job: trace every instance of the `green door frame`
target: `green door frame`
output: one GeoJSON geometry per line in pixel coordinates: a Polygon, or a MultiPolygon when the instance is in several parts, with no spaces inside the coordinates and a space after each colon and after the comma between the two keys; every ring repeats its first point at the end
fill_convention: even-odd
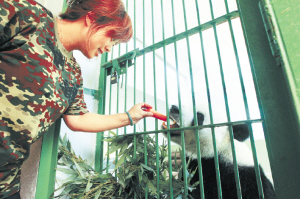
{"type": "MultiPolygon", "coordinates": [[[[269,156],[270,162],[277,199],[295,198],[299,198],[300,170],[300,158],[299,107],[299,96],[293,95],[296,91],[295,85],[291,85],[291,73],[296,75],[299,70],[295,65],[290,65],[286,64],[279,67],[272,53],[264,25],[259,7],[259,0],[237,0],[238,4],[243,28],[250,60],[262,118],[265,122],[263,124],[269,156]]],[[[295,20],[300,16],[296,7],[300,5],[295,0],[290,1],[285,1],[285,6],[289,5],[291,10],[293,10],[293,16],[295,20]]],[[[284,30],[284,34],[276,35],[278,39],[285,41],[294,38],[299,38],[299,34],[294,37],[287,38],[288,34],[284,30]]],[[[286,59],[290,58],[287,55],[295,56],[285,49],[290,47],[286,46],[280,49],[282,55],[286,55],[286,59]]],[[[279,12],[278,6],[284,2],[281,1],[272,1],[275,8],[275,12],[279,12]]],[[[299,23],[293,25],[299,30],[300,26],[299,23]]],[[[279,24],[286,26],[290,26],[293,24],[279,24]]],[[[280,19],[280,23],[287,22],[280,19]]],[[[267,8],[272,10],[272,7],[267,8]]],[[[293,64],[297,64],[295,61],[293,64]]]]}
{"type": "Polygon", "coordinates": [[[56,172],[57,160],[59,136],[60,136],[61,119],[58,119],[50,128],[45,134],[43,137],[43,141],[42,145],[38,175],[36,190],[35,198],[38,199],[49,199],[51,195],[54,191],[55,186],[56,172]]]}

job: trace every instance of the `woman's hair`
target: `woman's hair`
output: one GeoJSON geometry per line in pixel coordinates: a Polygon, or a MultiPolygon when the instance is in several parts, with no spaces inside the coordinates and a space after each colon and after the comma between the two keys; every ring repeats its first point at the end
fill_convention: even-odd
{"type": "Polygon", "coordinates": [[[96,32],[100,29],[107,27],[111,27],[107,32],[107,36],[120,42],[128,42],[131,38],[133,34],[132,26],[131,21],[129,16],[126,12],[123,4],[121,0],[71,0],[67,9],[65,13],[60,14],[61,19],[66,19],[72,21],[74,21],[88,14],[92,22],[89,31],[89,35],[90,35],[96,32]]]}

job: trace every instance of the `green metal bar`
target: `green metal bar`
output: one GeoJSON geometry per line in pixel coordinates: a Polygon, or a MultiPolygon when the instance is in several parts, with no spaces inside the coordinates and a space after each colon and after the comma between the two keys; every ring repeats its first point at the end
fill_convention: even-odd
{"type": "MultiPolygon", "coordinates": [[[[156,187],[158,191],[157,192],[157,198],[160,198],[160,171],[159,173],[160,166],[159,161],[160,155],[158,145],[159,142],[158,133],[155,133],[156,149],[156,166],[157,174],[156,172],[157,177],[156,181],[157,185],[156,187]]],[[[155,56],[156,58],[155,49],[153,49],[153,70],[154,96],[154,109],[157,110],[157,97],[156,78],[156,67],[155,60],[156,62],[155,56]]],[[[155,31],[154,20],[154,13],[153,0],[151,0],[151,4],[152,30],[152,44],[154,44],[155,40],[154,29],[155,31]]],[[[156,118],[155,123],[155,130],[158,131],[158,121],[156,118]]]]}
{"type": "MultiPolygon", "coordinates": [[[[107,72],[105,69],[105,68],[100,67],[99,86],[98,85],[99,94],[97,99],[98,101],[98,109],[97,113],[100,114],[104,114],[105,112],[105,106],[106,86],[106,82],[107,72]]],[[[101,133],[97,133],[96,139],[95,164],[95,169],[98,173],[99,172],[103,170],[103,154],[104,144],[102,140],[103,140],[103,132],[99,132],[101,133]]],[[[106,51],[101,57],[101,64],[106,62],[108,58],[108,55],[106,51]]]]}
{"type": "MultiPolygon", "coordinates": [[[[150,134],[154,133],[158,133],[175,131],[184,130],[182,131],[189,130],[198,130],[206,128],[213,128],[225,126],[231,126],[243,124],[252,123],[261,123],[264,121],[261,119],[256,119],[252,120],[244,120],[233,122],[229,122],[213,124],[198,126],[194,126],[178,128],[166,129],[164,129],[156,131],[148,131],[146,132],[150,134]]],[[[136,134],[146,134],[143,132],[136,132],[136,134]]],[[[132,133],[130,134],[126,134],[129,135],[135,135],[132,133]]]]}
{"type": "MultiPolygon", "coordinates": [[[[213,128],[225,126],[231,126],[245,124],[262,123],[263,121],[262,119],[259,119],[255,120],[248,120],[233,122],[228,122],[224,123],[214,124],[199,126],[193,126],[180,128],[176,128],[153,131],[141,132],[136,132],[136,134],[153,134],[165,132],[172,131],[176,131],[183,130],[181,131],[192,130],[198,130],[208,128],[213,128]]],[[[135,134],[133,133],[129,133],[131,134],[126,134],[126,136],[131,136],[135,134]]],[[[108,136],[107,138],[109,138],[108,136]]]]}
{"type": "MultiPolygon", "coordinates": [[[[188,193],[187,186],[188,188],[187,177],[187,173],[184,171],[187,171],[187,167],[185,158],[186,150],[185,144],[184,131],[181,131],[181,141],[182,147],[181,145],[182,153],[181,155],[183,175],[184,185],[184,198],[186,198],[188,197],[188,193]]],[[[180,121],[183,121],[182,114],[181,94],[180,85],[179,71],[178,62],[178,58],[177,43],[175,40],[174,43],[175,58],[176,70],[177,80],[178,98],[178,102],[180,113],[179,118],[180,116],[180,121]]],[[[172,7],[172,13],[173,31],[173,35],[175,35],[175,15],[174,6],[174,2],[173,0],[171,1],[172,7]]],[[[197,171],[202,171],[202,168],[199,168],[201,169],[197,171]]],[[[176,162],[176,158],[175,156],[175,160],[176,162]]]]}
{"type": "MultiPolygon", "coordinates": [[[[170,194],[170,198],[173,198],[173,194],[172,177],[172,166],[171,147],[171,136],[169,131],[167,132],[168,144],[168,152],[169,170],[169,179],[170,185],[169,183],[170,194]]],[[[166,54],[166,50],[165,48],[166,44],[163,44],[163,48],[164,66],[164,70],[165,88],[166,104],[166,108],[167,118],[169,118],[169,113],[168,96],[168,92],[167,88],[168,88],[167,77],[167,73],[166,54]]],[[[162,36],[163,40],[165,40],[164,23],[164,13],[163,4],[163,0],[161,0],[161,7],[162,25],[162,36]]],[[[170,129],[170,122],[171,121],[167,120],[167,128],[170,129]]]]}
{"type": "MultiPolygon", "coordinates": [[[[248,53],[251,68],[254,78],[254,84],[257,91],[257,97],[262,119],[264,120],[263,125],[270,163],[276,195],[276,198],[295,198],[299,197],[300,170],[299,171],[300,163],[300,146],[299,121],[297,115],[298,111],[293,104],[294,102],[290,94],[291,87],[287,83],[285,79],[286,73],[282,67],[278,67],[275,59],[273,56],[258,5],[258,0],[249,1],[243,0],[237,0],[238,5],[248,53]],[[288,132],[288,136],[283,132],[288,132]]],[[[287,6],[287,3],[291,9],[288,13],[292,20],[298,19],[295,16],[299,15],[297,9],[298,4],[294,1],[286,2],[273,2],[274,4],[287,6]]],[[[297,24],[290,21],[285,25],[291,25],[297,29],[297,24]]],[[[294,32],[289,31],[288,38],[289,36],[293,43],[297,44],[291,36],[294,32]]],[[[280,17],[286,16],[281,12],[280,17]]],[[[281,31],[288,31],[286,28],[281,31]]],[[[282,35],[276,35],[281,37],[282,35]]]]}
{"type": "MultiPolygon", "coordinates": [[[[186,35],[186,39],[188,54],[189,67],[190,75],[192,99],[193,106],[194,120],[194,125],[197,126],[198,126],[197,114],[195,98],[194,85],[193,74],[192,65],[190,48],[189,35],[186,35]]],[[[201,158],[200,142],[196,142],[197,155],[198,165],[198,172],[200,183],[200,189],[203,190],[204,190],[203,183],[202,169],[201,158]]],[[[186,11],[185,4],[185,0],[182,0],[183,9],[185,26],[185,30],[188,31],[187,24],[186,11]]],[[[196,140],[199,140],[199,133],[196,129],[195,134],[196,140]]],[[[182,131],[181,136],[181,138],[184,138],[184,135],[182,131]]],[[[203,191],[202,190],[202,194],[204,199],[204,195],[203,191]]],[[[181,145],[185,146],[183,141],[181,145]]]]}
{"type": "MultiPolygon", "coordinates": [[[[222,82],[224,98],[225,102],[226,112],[227,117],[227,121],[231,121],[229,108],[228,103],[226,88],[225,82],[223,69],[221,57],[220,53],[219,44],[216,28],[216,26],[214,23],[213,27],[216,44],[217,51],[220,70],[222,82]]],[[[239,175],[236,157],[235,152],[234,139],[232,130],[232,126],[229,126],[229,131],[231,143],[232,153],[233,157],[233,161],[235,177],[237,192],[237,197],[240,199],[242,198],[241,187],[239,179],[239,175]]],[[[212,2],[213,1],[209,0],[210,5],[211,15],[212,19],[214,19],[214,16],[212,2]]]]}
{"type": "Polygon", "coordinates": [[[56,175],[57,158],[59,137],[60,133],[61,119],[58,119],[49,129],[45,134],[43,137],[43,142],[41,152],[39,169],[38,174],[38,175],[35,198],[38,199],[45,199],[50,198],[51,194],[54,192],[56,175]]]}
{"type": "MultiPolygon", "coordinates": [[[[243,98],[245,109],[247,119],[250,119],[250,115],[249,110],[248,103],[245,91],[245,87],[244,82],[242,77],[242,73],[240,63],[234,35],[231,19],[228,19],[229,28],[230,28],[231,37],[237,65],[237,67],[239,74],[240,84],[243,96],[243,98]]],[[[260,198],[264,199],[263,190],[261,179],[260,171],[259,166],[254,139],[253,135],[252,126],[248,124],[248,128],[250,133],[251,147],[254,161],[256,177],[258,189],[259,194],[260,198]]],[[[225,0],[225,2],[226,12],[229,13],[229,9],[227,0],[225,0]]]]}
{"type": "MultiPolygon", "coordinates": [[[[126,62],[126,66],[125,81],[125,97],[124,112],[128,111],[127,110],[127,99],[128,85],[128,74],[127,76],[128,68],[128,59],[126,62]]],[[[124,130],[124,134],[128,133],[127,132],[127,128],[125,125],[124,130]]],[[[127,49],[126,50],[127,52],[127,49]]]]}
{"type": "MultiPolygon", "coordinates": [[[[146,73],[145,62],[145,54],[143,54],[143,101],[146,102],[146,78],[145,71],[146,73]]],[[[143,0],[143,48],[145,48],[145,15],[145,0],[143,0]]],[[[144,134],[144,162],[146,166],[147,164],[147,134],[144,134]]],[[[146,184],[145,199],[148,199],[148,187],[146,184]]],[[[144,132],[146,132],[147,131],[146,126],[146,118],[144,118],[144,132]]]]}
{"type": "Polygon", "coordinates": [[[188,36],[190,36],[196,34],[201,30],[203,31],[207,29],[211,28],[215,25],[213,24],[217,25],[226,22],[228,18],[235,18],[239,17],[239,15],[238,11],[234,11],[232,12],[215,19],[208,22],[200,25],[184,32],[168,38],[169,39],[163,39],[163,40],[145,48],[137,53],[137,57],[142,55],[144,53],[152,52],[154,48],[155,49],[158,49],[169,44],[174,43],[174,41],[177,41],[185,38],[188,36]]]}
{"type": "MultiPolygon", "coordinates": [[[[116,107],[117,105],[116,109],[116,113],[119,113],[119,101],[120,103],[119,96],[119,91],[120,91],[119,87],[121,86],[119,86],[120,78],[119,81],[118,80],[116,87],[117,85],[117,102],[116,107]]],[[[117,165],[118,161],[118,149],[115,153],[115,158],[116,156],[115,161],[115,165],[117,165]]],[[[119,135],[119,128],[117,128],[116,131],[116,135],[119,135]]],[[[117,172],[116,170],[115,173],[115,177],[117,173],[117,172]]],[[[119,44],[119,48],[120,50],[120,46],[119,44]]],[[[119,54],[120,56],[120,52],[119,50],[119,54]]]]}
{"type": "MultiPolygon", "coordinates": [[[[128,111],[127,110],[127,99],[128,85],[127,86],[128,82],[128,78],[127,74],[128,70],[128,60],[126,60],[126,65],[125,80],[125,97],[124,112],[128,111]]],[[[126,11],[128,14],[128,0],[126,0],[126,11]]],[[[126,43],[126,55],[128,52],[128,43],[126,43]]],[[[127,132],[127,128],[125,125],[124,130],[124,134],[128,133],[127,132]]]]}
{"type": "MultiPolygon", "coordinates": [[[[200,40],[201,44],[202,55],[204,70],[206,86],[208,101],[209,112],[210,118],[210,124],[212,124],[214,123],[213,118],[211,102],[209,85],[207,68],[206,61],[205,51],[204,46],[202,31],[199,31],[200,40]]],[[[222,193],[221,182],[219,165],[219,161],[218,154],[217,145],[216,141],[215,128],[211,127],[212,136],[214,151],[214,158],[216,174],[217,187],[218,191],[218,198],[222,198],[222,193]]],[[[198,1],[196,0],[195,0],[197,13],[198,23],[199,26],[201,23],[199,9],[198,1]]],[[[204,199],[204,193],[203,191],[202,196],[204,199]]],[[[203,181],[201,186],[203,187],[203,181]]]]}
{"type": "MultiPolygon", "coordinates": [[[[110,87],[109,94],[109,103],[108,101],[109,107],[109,115],[111,115],[111,109],[112,93],[112,85],[110,82],[109,87],[110,87]]],[[[107,154],[106,165],[106,173],[110,172],[109,171],[109,166],[110,156],[111,155],[107,154]]],[[[107,144],[107,151],[109,151],[109,144],[107,144]]],[[[112,69],[111,72],[110,76],[112,75],[114,71],[112,69]]],[[[113,55],[113,54],[114,53],[110,54],[113,55]]]]}
{"type": "Polygon", "coordinates": [[[254,135],[253,136],[253,131],[251,123],[248,123],[247,125],[248,127],[250,138],[251,147],[254,161],[255,168],[256,178],[258,189],[259,197],[263,199],[265,198],[264,195],[263,188],[262,184],[260,171],[259,166],[257,155],[255,144],[254,135]]]}
{"type": "MultiPolygon", "coordinates": [[[[119,113],[119,106],[120,100],[119,96],[120,90],[120,78],[119,81],[117,83],[117,103],[116,112],[119,113]]],[[[118,51],[118,57],[120,57],[121,51],[120,52],[121,48],[121,44],[117,45],[119,46],[118,51]]],[[[116,165],[118,161],[118,151],[116,151],[116,163],[115,161],[116,165]]],[[[116,134],[119,135],[119,128],[116,129],[116,134]]],[[[120,65],[118,65],[119,69],[120,72],[120,65]]],[[[119,73],[118,75],[120,75],[119,73]]],[[[122,80],[123,82],[123,79],[122,80]]]]}

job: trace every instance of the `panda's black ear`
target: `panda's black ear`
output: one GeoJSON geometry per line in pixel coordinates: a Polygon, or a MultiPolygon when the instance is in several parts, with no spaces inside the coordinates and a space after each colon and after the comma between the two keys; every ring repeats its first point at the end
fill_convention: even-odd
{"type": "MultiPolygon", "coordinates": [[[[197,116],[198,126],[203,125],[204,117],[204,115],[202,113],[198,112],[197,111],[197,116]]],[[[194,126],[195,125],[195,121],[194,118],[191,124],[191,126],[194,126]]]]}
{"type": "Polygon", "coordinates": [[[248,137],[249,139],[249,130],[247,124],[240,124],[238,125],[234,125],[232,126],[234,138],[235,139],[242,142],[243,141],[245,141],[248,137]]]}

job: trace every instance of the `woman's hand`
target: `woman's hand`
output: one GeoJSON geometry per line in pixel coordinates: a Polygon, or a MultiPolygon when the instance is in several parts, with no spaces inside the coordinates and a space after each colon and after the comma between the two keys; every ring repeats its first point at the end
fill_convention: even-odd
{"type": "MultiPolygon", "coordinates": [[[[133,122],[133,124],[135,124],[141,120],[142,118],[147,117],[153,116],[153,113],[149,112],[148,112],[142,109],[152,108],[152,106],[148,104],[144,103],[140,103],[135,105],[128,111],[128,112],[132,118],[133,122]]],[[[129,118],[128,119],[129,121],[129,118]]]]}

